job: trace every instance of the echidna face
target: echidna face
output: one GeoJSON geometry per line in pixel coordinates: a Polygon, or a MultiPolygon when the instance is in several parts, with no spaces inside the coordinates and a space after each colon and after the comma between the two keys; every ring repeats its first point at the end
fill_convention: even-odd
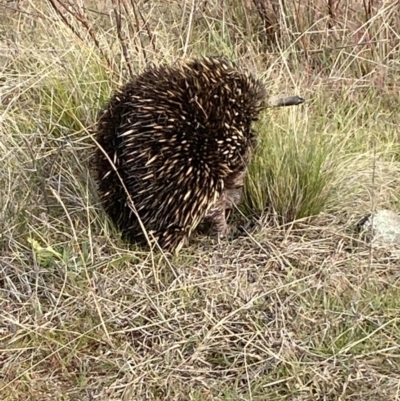
{"type": "Polygon", "coordinates": [[[118,226],[134,241],[143,239],[143,234],[137,216],[139,216],[145,228],[164,249],[171,250],[179,248],[220,197],[228,178],[245,168],[254,139],[251,124],[264,106],[265,90],[261,82],[249,75],[240,71],[229,61],[219,58],[206,58],[175,66],[165,66],[149,68],[120,90],[109,103],[98,124],[98,141],[107,154],[108,158],[99,150],[97,154],[97,165],[100,195],[107,211],[118,226]],[[128,206],[131,198],[134,208],[128,206]],[[109,159],[115,163],[115,169],[110,163],[109,159]]]}

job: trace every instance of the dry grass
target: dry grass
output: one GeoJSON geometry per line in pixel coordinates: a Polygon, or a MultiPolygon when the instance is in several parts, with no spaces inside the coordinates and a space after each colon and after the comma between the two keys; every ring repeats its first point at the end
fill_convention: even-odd
{"type": "Polygon", "coordinates": [[[325,399],[394,400],[398,395],[399,372],[398,357],[400,330],[398,324],[399,296],[397,260],[384,252],[376,252],[370,262],[368,248],[351,239],[342,222],[327,216],[316,224],[295,229],[267,228],[222,246],[203,238],[172,264],[105,244],[106,238],[97,237],[92,244],[91,254],[64,249],[56,254],[37,249],[25,255],[10,254],[2,258],[3,268],[2,336],[7,347],[1,357],[6,399],[77,399],[232,400],[325,399]]]}
{"type": "Polygon", "coordinates": [[[386,207],[399,210],[400,165],[398,137],[399,89],[399,17],[395,12],[396,2],[293,1],[276,3],[260,1],[102,1],[24,1],[0,3],[0,161],[0,398],[5,401],[28,400],[96,400],[223,401],[400,400],[400,266],[398,249],[369,248],[353,230],[358,218],[372,209],[386,207]],[[150,61],[165,61],[200,53],[225,53],[269,81],[272,94],[299,92],[308,102],[299,108],[266,112],[258,126],[260,144],[250,169],[241,229],[236,238],[222,242],[200,235],[173,260],[124,244],[99,207],[88,165],[94,146],[91,134],[97,112],[115,87],[150,61]]]}

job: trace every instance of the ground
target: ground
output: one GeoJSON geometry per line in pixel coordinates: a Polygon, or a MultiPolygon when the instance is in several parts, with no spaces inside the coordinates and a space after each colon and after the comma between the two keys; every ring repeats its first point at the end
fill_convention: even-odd
{"type": "Polygon", "coordinates": [[[381,5],[374,2],[349,2],[349,9],[341,2],[282,2],[273,10],[263,1],[192,2],[104,1],[101,6],[91,1],[24,1],[0,3],[0,228],[0,392],[2,400],[96,400],[223,401],[400,400],[400,263],[397,249],[370,245],[354,228],[364,214],[383,207],[399,212],[400,162],[398,119],[400,108],[399,21],[394,0],[381,5]],[[98,112],[113,90],[150,62],[165,62],[202,53],[227,54],[267,82],[271,95],[300,94],[307,102],[299,107],[266,111],[255,127],[259,142],[246,180],[245,202],[230,220],[238,229],[233,237],[219,241],[201,232],[177,256],[171,257],[126,244],[100,207],[91,170],[91,156],[95,148],[93,129],[98,112]]]}

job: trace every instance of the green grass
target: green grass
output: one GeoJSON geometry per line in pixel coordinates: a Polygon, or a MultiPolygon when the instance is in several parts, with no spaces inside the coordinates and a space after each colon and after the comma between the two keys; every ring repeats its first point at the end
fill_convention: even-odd
{"type": "Polygon", "coordinates": [[[302,110],[296,110],[296,115],[288,118],[284,127],[273,118],[267,123],[262,124],[260,128],[260,142],[255,156],[249,169],[249,175],[246,190],[247,205],[260,212],[268,210],[276,213],[286,222],[305,217],[316,215],[323,210],[330,198],[335,187],[334,179],[339,166],[340,150],[338,144],[331,145],[329,135],[325,132],[309,132],[307,125],[302,124],[301,116],[302,110]]]}
{"type": "Polygon", "coordinates": [[[363,214],[377,208],[399,209],[400,155],[398,129],[399,53],[398,19],[394,1],[381,8],[373,4],[371,21],[366,23],[367,12],[359,1],[330,10],[335,23],[330,29],[327,2],[314,2],[311,8],[303,1],[281,2],[277,10],[267,9],[271,22],[278,15],[281,26],[275,41],[264,34],[265,23],[251,2],[233,0],[226,3],[211,1],[200,4],[180,1],[120,2],[130,9],[118,32],[110,1],[85,3],[89,10],[63,11],[62,2],[55,2],[69,23],[65,24],[49,2],[21,1],[21,13],[0,5],[0,161],[0,388],[1,400],[92,400],[229,401],[400,400],[399,260],[394,250],[371,248],[357,237],[353,226],[363,214]],[[92,135],[97,114],[114,89],[129,78],[129,68],[137,73],[149,62],[161,62],[203,54],[225,54],[263,78],[272,95],[300,94],[307,102],[297,108],[267,109],[255,127],[259,142],[249,169],[242,213],[245,230],[239,238],[219,242],[214,238],[198,235],[172,260],[124,243],[99,206],[89,162],[95,148],[92,135]]]}

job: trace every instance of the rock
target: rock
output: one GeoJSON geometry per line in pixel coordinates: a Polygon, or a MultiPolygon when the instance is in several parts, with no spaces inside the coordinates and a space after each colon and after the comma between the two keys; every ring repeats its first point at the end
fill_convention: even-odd
{"type": "Polygon", "coordinates": [[[383,245],[396,244],[400,245],[400,216],[396,213],[390,210],[379,210],[379,211],[366,215],[357,223],[357,227],[362,234],[364,234],[369,241],[375,242],[383,245]]]}

